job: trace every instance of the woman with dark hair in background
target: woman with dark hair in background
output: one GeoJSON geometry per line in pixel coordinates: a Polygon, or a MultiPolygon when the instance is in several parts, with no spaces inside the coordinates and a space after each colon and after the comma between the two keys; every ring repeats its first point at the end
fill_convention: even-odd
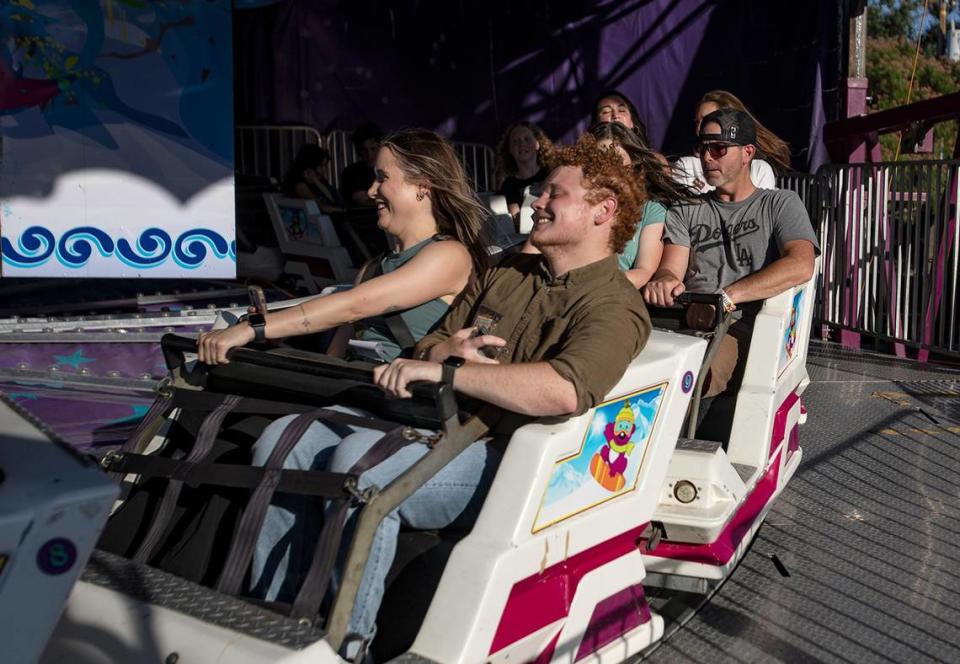
{"type": "Polygon", "coordinates": [[[226,363],[229,349],[260,339],[276,339],[319,332],[350,323],[363,322],[357,338],[368,343],[357,349],[357,354],[368,360],[389,361],[399,356],[412,342],[397,338],[387,317],[400,317],[414,343],[433,329],[444,317],[451,304],[472,278],[486,266],[487,254],[480,232],[488,211],[477,198],[450,142],[430,130],[414,129],[394,133],[383,140],[375,160],[375,179],[367,193],[377,211],[378,227],[395,238],[396,250],[382,258],[377,265],[366,265],[363,272],[374,270],[381,274],[367,279],[359,277],[357,286],[264,316],[262,321],[241,323],[225,329],[200,334],[198,341],[199,360],[208,364],[226,363]]]}
{"type": "Polygon", "coordinates": [[[519,121],[510,125],[504,133],[496,150],[495,180],[499,191],[506,199],[509,212],[516,220],[524,199],[523,191],[528,187],[543,181],[549,173],[543,164],[540,152],[549,148],[551,143],[544,133],[536,124],[526,121],[519,121]]]}
{"type": "Polygon", "coordinates": [[[631,165],[646,193],[646,198],[635,234],[619,254],[619,266],[637,289],[646,284],[658,267],[663,249],[663,226],[666,216],[666,206],[691,200],[690,196],[682,187],[678,186],[664,170],[657,154],[642,144],[635,133],[619,122],[601,122],[591,127],[590,132],[597,140],[599,146],[614,149],[620,154],[625,164],[631,165]]]}
{"type": "Polygon", "coordinates": [[[602,123],[618,123],[633,131],[641,144],[655,155],[661,166],[668,167],[668,162],[663,155],[653,150],[647,132],[645,124],[640,118],[635,105],[622,93],[616,90],[606,90],[599,95],[594,103],[592,120],[593,124],[602,123]]]}
{"type": "Polygon", "coordinates": [[[323,173],[330,160],[330,154],[325,148],[314,144],[306,144],[301,147],[293,163],[288,170],[281,185],[282,192],[287,196],[292,197],[315,200],[321,212],[328,214],[343,211],[343,202],[335,188],[325,178],[323,173]]]}
{"type": "MultiPolygon", "coordinates": [[[[783,173],[791,171],[791,156],[788,144],[759,122],[738,97],[725,90],[714,90],[705,94],[698,104],[694,120],[694,136],[698,135],[702,118],[711,113],[722,108],[730,108],[747,113],[754,121],[756,128],[758,155],[751,163],[751,179],[757,188],[776,189],[776,172],[783,173]]],[[[713,189],[704,179],[700,157],[693,155],[680,158],[673,166],[673,175],[676,180],[700,194],[707,193],[713,189]]]]}

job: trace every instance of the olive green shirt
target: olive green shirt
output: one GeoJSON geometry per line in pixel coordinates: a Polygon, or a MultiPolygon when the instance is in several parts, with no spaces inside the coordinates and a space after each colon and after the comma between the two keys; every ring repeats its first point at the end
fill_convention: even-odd
{"type": "Polygon", "coordinates": [[[651,330],[651,323],[642,296],[618,268],[617,255],[612,255],[557,277],[551,275],[542,256],[521,254],[503,260],[498,266],[488,269],[452,308],[440,327],[419,342],[414,357],[421,357],[429,348],[462,329],[474,326],[478,318],[489,320],[491,311],[502,317],[490,333],[507,340],[497,357],[500,363],[548,362],[558,374],[575,386],[578,402],[576,414],[584,413],[602,400],[621,377],[631,361],[645,345],[651,330]]]}

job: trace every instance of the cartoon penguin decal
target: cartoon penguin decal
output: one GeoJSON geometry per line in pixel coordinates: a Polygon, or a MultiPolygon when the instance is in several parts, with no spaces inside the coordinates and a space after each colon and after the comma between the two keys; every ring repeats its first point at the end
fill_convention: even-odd
{"type": "Polygon", "coordinates": [[[636,429],[634,413],[629,401],[626,401],[613,422],[608,422],[605,428],[604,435],[606,442],[591,459],[590,471],[596,481],[608,491],[617,491],[624,487],[625,481],[624,473],[628,463],[628,457],[632,452],[635,446],[631,439],[636,429]]]}

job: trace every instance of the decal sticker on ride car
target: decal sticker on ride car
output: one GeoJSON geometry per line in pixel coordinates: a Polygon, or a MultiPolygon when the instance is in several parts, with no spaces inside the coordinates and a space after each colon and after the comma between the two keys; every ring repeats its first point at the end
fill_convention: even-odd
{"type": "Polygon", "coordinates": [[[596,408],[577,453],[559,460],[556,464],[544,493],[533,528],[534,532],[557,523],[635,488],[646,455],[647,447],[668,383],[665,382],[600,404],[596,408]]]}
{"type": "Polygon", "coordinates": [[[780,351],[778,374],[782,373],[793,357],[799,329],[799,322],[801,318],[804,291],[802,288],[794,295],[790,312],[785,329],[780,351]]]}

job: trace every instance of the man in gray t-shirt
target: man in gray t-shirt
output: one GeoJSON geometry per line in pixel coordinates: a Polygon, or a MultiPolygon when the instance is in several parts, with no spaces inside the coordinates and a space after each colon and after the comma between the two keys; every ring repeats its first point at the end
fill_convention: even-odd
{"type": "Polygon", "coordinates": [[[787,243],[802,239],[816,246],[817,241],[805,208],[795,191],[755,189],[747,198],[737,201],[723,201],[713,196],[706,196],[702,203],[670,207],[666,218],[664,241],[686,249],[689,257],[683,281],[685,290],[697,293],[716,293],[772,264],[783,256],[787,243]]]}
{"type": "MultiPolygon", "coordinates": [[[[798,196],[793,192],[781,190],[759,190],[753,185],[750,175],[750,164],[756,153],[756,129],[750,114],[732,109],[721,109],[704,117],[700,129],[698,149],[706,180],[716,188],[698,204],[677,206],[670,209],[665,221],[664,250],[658,270],[643,290],[646,301],[654,306],[672,306],[674,298],[685,291],[721,294],[727,311],[734,311],[745,303],[764,300],[811,279],[819,248],[810,220],[798,196]]],[[[737,363],[737,338],[743,339],[749,331],[740,324],[732,327],[711,364],[709,384],[705,386],[704,397],[714,396],[725,390],[737,363]]],[[[687,322],[695,329],[710,329],[714,316],[713,306],[693,305],[687,311],[687,322]]]]}

